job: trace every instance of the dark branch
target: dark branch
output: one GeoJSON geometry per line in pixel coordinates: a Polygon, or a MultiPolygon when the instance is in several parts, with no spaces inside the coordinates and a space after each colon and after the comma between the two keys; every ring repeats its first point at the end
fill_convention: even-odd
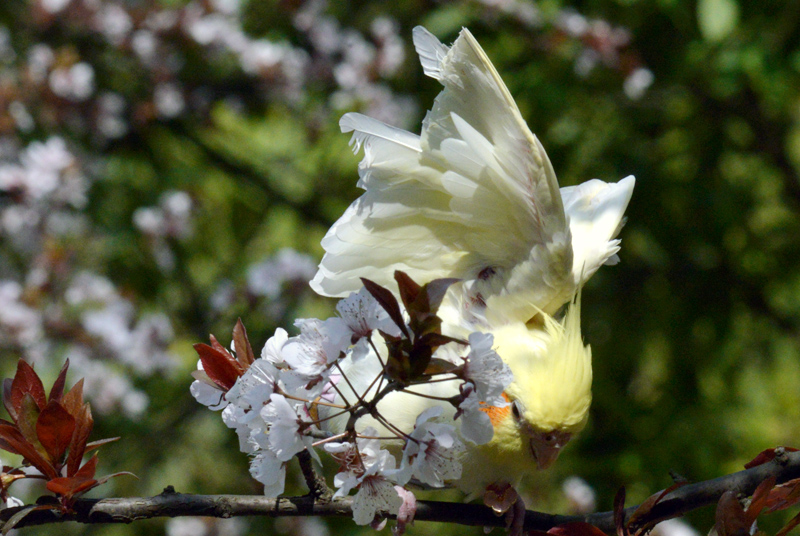
{"type": "Polygon", "coordinates": [[[307,486],[309,489],[309,496],[325,502],[329,502],[333,494],[331,490],[328,486],[323,476],[318,473],[314,468],[311,453],[306,449],[297,454],[298,461],[307,486]]]}
{"type": "MultiPolygon", "coordinates": [[[[128,523],[136,520],[159,517],[198,516],[218,517],[251,516],[283,517],[288,516],[325,516],[348,517],[352,515],[352,498],[330,501],[309,496],[303,497],[272,499],[256,496],[179,494],[168,488],[163,494],[149,498],[83,499],[76,501],[74,514],[61,515],[51,511],[39,511],[31,513],[17,527],[72,521],[84,523],[128,523]]],[[[773,461],[754,468],[704,482],[686,485],[671,492],[642,519],[641,523],[666,519],[682,515],[693,510],[716,503],[725,491],[730,490],[743,496],[749,496],[760,483],[770,476],[775,476],[778,484],[800,477],[800,452],[779,454],[773,461]]],[[[419,501],[415,520],[444,522],[476,526],[505,526],[504,518],[495,516],[491,509],[482,505],[428,501],[419,501]]],[[[605,532],[614,534],[613,512],[596,513],[585,516],[565,516],[527,511],[524,530],[546,530],[566,522],[583,521],[593,524],[605,532]]],[[[23,507],[0,510],[0,519],[6,520],[23,507]]],[[[626,517],[630,517],[637,507],[626,508],[626,517]]]]}

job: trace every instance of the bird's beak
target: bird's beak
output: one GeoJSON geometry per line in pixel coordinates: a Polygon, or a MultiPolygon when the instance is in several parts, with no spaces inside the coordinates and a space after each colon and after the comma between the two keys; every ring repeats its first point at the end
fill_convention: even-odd
{"type": "Polygon", "coordinates": [[[537,463],[538,469],[542,470],[547,468],[555,462],[564,446],[568,443],[571,438],[572,434],[561,431],[552,431],[548,432],[537,432],[532,435],[530,441],[530,445],[531,451],[537,463]]]}

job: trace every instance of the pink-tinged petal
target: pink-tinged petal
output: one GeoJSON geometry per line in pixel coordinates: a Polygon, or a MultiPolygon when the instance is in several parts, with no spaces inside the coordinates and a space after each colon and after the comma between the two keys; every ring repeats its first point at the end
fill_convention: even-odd
{"type": "Polygon", "coordinates": [[[353,511],[354,521],[359,525],[366,525],[372,523],[378,513],[383,513],[396,515],[404,501],[395,489],[393,484],[380,475],[369,475],[362,482],[358,492],[355,496],[353,502],[353,511]]]}

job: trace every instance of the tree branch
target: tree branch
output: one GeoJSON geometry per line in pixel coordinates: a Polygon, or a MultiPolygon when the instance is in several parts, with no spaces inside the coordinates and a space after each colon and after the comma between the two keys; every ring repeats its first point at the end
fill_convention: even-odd
{"type": "MultiPolygon", "coordinates": [[[[273,499],[257,496],[180,494],[169,487],[160,495],[149,498],[82,499],[77,501],[72,514],[62,515],[54,511],[37,511],[31,513],[16,526],[20,527],[68,521],[96,524],[103,523],[128,523],[138,520],[158,517],[203,516],[213,517],[258,516],[278,517],[299,516],[348,517],[352,515],[352,497],[336,500],[315,499],[311,496],[273,499]]],[[[748,497],[762,481],[774,475],[778,484],[800,478],[800,452],[779,453],[774,460],[753,468],[707,481],[683,486],[670,493],[640,520],[640,524],[676,517],[696,509],[716,503],[724,492],[729,490],[748,497]]],[[[418,501],[415,519],[419,521],[436,521],[465,525],[503,527],[506,519],[494,515],[491,509],[482,505],[431,501],[418,501]]],[[[566,516],[527,511],[524,530],[546,530],[568,522],[581,521],[591,523],[607,533],[613,534],[615,530],[612,511],[582,516],[566,516]]],[[[23,507],[0,510],[0,520],[7,520],[23,507]]],[[[625,510],[627,519],[639,507],[633,506],[625,510]]]]}

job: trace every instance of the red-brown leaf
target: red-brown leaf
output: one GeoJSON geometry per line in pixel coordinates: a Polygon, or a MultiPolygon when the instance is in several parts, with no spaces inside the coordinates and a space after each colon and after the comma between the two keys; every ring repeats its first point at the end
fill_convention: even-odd
{"type": "Polygon", "coordinates": [[[424,372],[425,375],[432,375],[448,373],[453,372],[459,366],[447,360],[436,358],[432,358],[424,372]]]}
{"type": "Polygon", "coordinates": [[[67,460],[67,476],[71,477],[77,474],[84,454],[86,450],[87,441],[93,427],[93,420],[89,403],[82,405],[80,414],[76,420],[76,424],[70,444],[67,460]]]}
{"type": "Polygon", "coordinates": [[[44,449],[39,442],[36,430],[36,424],[39,414],[39,408],[36,402],[33,398],[30,393],[25,393],[18,408],[18,418],[16,423],[17,427],[20,432],[30,444],[37,448],[40,453],[44,455],[45,453],[44,449]]]}
{"type": "Polygon", "coordinates": [[[726,491],[721,497],[718,503],[716,511],[716,528],[718,536],[749,536],[749,532],[752,522],[748,522],[748,518],[734,492],[730,491],[726,491]]]}
{"type": "Polygon", "coordinates": [[[12,389],[13,379],[7,378],[3,380],[2,388],[3,386],[3,394],[2,392],[3,403],[12,420],[17,420],[17,412],[12,402],[12,395],[11,397],[12,389]]]}
{"type": "Polygon", "coordinates": [[[450,286],[460,281],[460,279],[450,278],[443,278],[441,279],[436,279],[425,285],[430,311],[436,313],[438,310],[446,293],[450,286]]]}
{"type": "Polygon", "coordinates": [[[214,349],[227,354],[229,353],[227,349],[221,344],[220,344],[216,338],[213,334],[209,334],[211,345],[214,349]]]}
{"type": "Polygon", "coordinates": [[[554,527],[547,531],[547,533],[556,536],[605,536],[605,533],[595,526],[585,522],[570,522],[554,527]]]}
{"type": "MultiPolygon", "coordinates": [[[[770,448],[772,449],[767,449],[758,454],[754,459],[744,465],[745,469],[749,469],[769,462],[773,460],[776,456],[776,448],[770,448]]],[[[799,450],[796,448],[786,447],[776,447],[781,449],[785,452],[795,452],[799,450]]]]}
{"type": "Polygon", "coordinates": [[[88,491],[97,485],[97,481],[93,478],[77,477],[58,477],[47,482],[46,486],[49,491],[63,496],[68,500],[72,499],[77,494],[88,491]]]}
{"type": "Polygon", "coordinates": [[[65,386],[67,372],[69,367],[69,360],[67,359],[64,364],[59,374],[50,391],[49,398],[50,401],[58,401],[62,398],[65,386]]]}
{"type": "Polygon", "coordinates": [[[360,278],[365,288],[377,301],[407,338],[410,337],[398,303],[396,299],[389,290],[365,278],[360,278]]]}
{"type": "Polygon", "coordinates": [[[116,477],[125,475],[126,476],[132,476],[138,480],[138,477],[134,474],[130,472],[126,471],[114,473],[113,474],[107,475],[98,479],[96,485],[98,486],[103,484],[112,478],[116,478],[116,477]]]}
{"type": "Polygon", "coordinates": [[[776,476],[770,476],[761,483],[752,494],[750,503],[746,511],[747,517],[751,525],[761,513],[766,505],[771,491],[775,486],[776,480],[776,476]]]}
{"type": "Polygon", "coordinates": [[[73,475],[75,479],[82,478],[86,479],[95,477],[98,460],[98,456],[95,452],[90,459],[73,475]]]}
{"type": "Polygon", "coordinates": [[[87,443],[85,449],[85,453],[100,447],[107,444],[120,440],[120,437],[114,437],[112,438],[108,438],[94,441],[87,443]]]}
{"type": "Polygon", "coordinates": [[[241,373],[241,368],[232,356],[226,352],[222,352],[208,345],[202,343],[198,343],[193,346],[200,358],[204,370],[214,383],[227,392],[235,383],[241,373]]]}
{"type": "Polygon", "coordinates": [[[790,507],[800,502],[800,479],[795,479],[787,482],[772,489],[767,500],[767,512],[773,512],[782,510],[790,507]]]}
{"type": "Polygon", "coordinates": [[[47,489],[54,493],[59,494],[70,500],[77,496],[105,483],[110,479],[118,476],[127,475],[137,478],[135,475],[129,472],[119,472],[109,475],[107,475],[99,479],[84,476],[62,477],[50,480],[47,484],[47,489]]]}
{"type": "Polygon", "coordinates": [[[0,424],[0,436],[16,453],[20,455],[43,474],[49,478],[57,477],[57,473],[50,463],[39,453],[33,445],[28,442],[18,429],[12,426],[0,424]]]}
{"type": "Polygon", "coordinates": [[[53,493],[66,496],[71,494],[73,483],[73,479],[65,477],[58,477],[47,481],[46,488],[53,493]]]}
{"type": "Polygon", "coordinates": [[[664,499],[671,492],[687,484],[686,480],[680,482],[676,482],[662,491],[652,495],[641,504],[631,516],[627,524],[629,528],[636,527],[638,533],[643,531],[646,532],[655,525],[652,521],[642,525],[642,520],[646,519],[654,507],[664,499]]]}
{"type": "Polygon", "coordinates": [[[233,330],[233,339],[236,352],[236,357],[241,365],[243,370],[247,370],[251,364],[255,361],[255,356],[247,336],[247,333],[241,318],[239,318],[233,330]]]}
{"type": "Polygon", "coordinates": [[[41,380],[30,365],[20,358],[16,373],[12,383],[10,396],[13,407],[18,410],[23,398],[26,393],[30,393],[40,410],[44,408],[47,402],[45,390],[41,380]]]}
{"type": "Polygon", "coordinates": [[[60,402],[64,409],[77,419],[81,416],[83,404],[83,390],[84,380],[80,379],[62,398],[60,402]]]}
{"type": "MultiPolygon", "coordinates": [[[[409,312],[414,308],[411,306],[417,302],[422,287],[414,281],[405,273],[397,269],[394,274],[394,278],[397,283],[401,299],[409,312]]],[[[425,295],[425,299],[427,299],[427,295],[425,295]]]]}
{"type": "Polygon", "coordinates": [[[13,453],[11,454],[21,455],[21,453],[17,452],[10,443],[8,443],[1,435],[0,437],[0,449],[5,450],[8,452],[13,453]]]}
{"type": "Polygon", "coordinates": [[[57,464],[61,461],[66,451],[70,444],[76,425],[76,419],[64,409],[58,401],[51,400],[40,414],[36,424],[36,429],[38,438],[52,462],[57,464]]]}

